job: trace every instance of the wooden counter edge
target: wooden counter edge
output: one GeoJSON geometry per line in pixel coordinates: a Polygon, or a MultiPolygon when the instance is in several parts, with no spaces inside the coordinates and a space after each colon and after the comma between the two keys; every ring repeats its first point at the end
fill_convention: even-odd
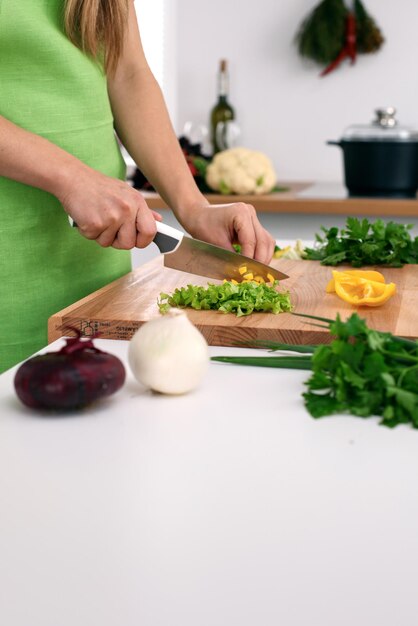
{"type": "Polygon", "coordinates": [[[71,325],[71,315],[74,311],[90,301],[95,299],[99,296],[111,290],[119,283],[130,283],[134,280],[136,275],[141,275],[146,271],[152,271],[153,269],[163,265],[163,256],[161,255],[132,270],[126,274],[96,290],[79,300],[58,311],[49,317],[47,325],[47,340],[49,344],[66,335],[62,327],[65,319],[65,325],[71,325]]]}
{"type": "MultiPolygon", "coordinates": [[[[418,199],[363,198],[344,198],[340,199],[324,198],[300,198],[295,194],[310,186],[310,183],[291,184],[289,191],[263,195],[231,196],[212,194],[205,196],[211,204],[221,204],[235,202],[244,202],[253,205],[258,212],[303,214],[308,215],[318,214],[366,216],[382,217],[387,216],[418,217],[418,199]]],[[[145,192],[144,196],[149,207],[156,210],[167,210],[168,206],[157,193],[145,192]]]]}

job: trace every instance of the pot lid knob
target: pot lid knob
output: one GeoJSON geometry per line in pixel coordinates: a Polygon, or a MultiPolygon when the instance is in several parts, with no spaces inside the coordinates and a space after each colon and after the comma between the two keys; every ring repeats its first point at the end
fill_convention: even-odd
{"type": "Polygon", "coordinates": [[[409,141],[418,142],[418,128],[399,124],[395,117],[396,113],[395,107],[382,107],[375,109],[375,119],[367,125],[358,124],[349,127],[344,131],[342,141],[409,141]]]}
{"type": "Polygon", "coordinates": [[[396,107],[386,107],[384,108],[379,108],[375,110],[376,118],[373,123],[375,125],[384,128],[394,128],[397,124],[397,120],[395,119],[396,111],[396,107]]]}

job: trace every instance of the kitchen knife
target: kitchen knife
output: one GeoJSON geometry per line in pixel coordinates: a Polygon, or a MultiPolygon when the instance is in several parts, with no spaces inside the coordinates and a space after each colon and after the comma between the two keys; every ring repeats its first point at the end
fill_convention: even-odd
{"type": "Polygon", "coordinates": [[[157,232],[154,241],[164,256],[164,266],[197,275],[223,280],[224,279],[241,281],[243,273],[252,273],[254,277],[261,276],[265,282],[270,282],[272,277],[278,280],[287,279],[287,275],[271,267],[253,259],[237,253],[187,236],[181,231],[160,222],[156,222],[157,232]]]}
{"type": "MultiPolygon", "coordinates": [[[[157,232],[153,240],[164,257],[164,263],[166,267],[193,274],[218,279],[234,279],[240,282],[244,273],[252,273],[254,277],[261,276],[265,282],[270,282],[272,277],[276,280],[285,280],[288,276],[272,267],[240,254],[187,236],[181,231],[161,222],[156,222],[157,232]]],[[[69,221],[72,226],[77,227],[76,223],[69,216],[69,221]]]]}

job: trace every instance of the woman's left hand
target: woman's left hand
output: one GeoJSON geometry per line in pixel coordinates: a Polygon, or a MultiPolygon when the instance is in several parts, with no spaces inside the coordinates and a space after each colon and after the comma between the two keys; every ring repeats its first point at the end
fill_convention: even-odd
{"type": "Polygon", "coordinates": [[[233,249],[232,244],[237,243],[241,245],[241,251],[243,255],[253,258],[263,263],[269,264],[273,256],[275,241],[269,233],[260,224],[253,206],[242,202],[228,204],[212,205],[207,204],[192,208],[182,220],[182,225],[193,237],[227,249],[233,249]]]}

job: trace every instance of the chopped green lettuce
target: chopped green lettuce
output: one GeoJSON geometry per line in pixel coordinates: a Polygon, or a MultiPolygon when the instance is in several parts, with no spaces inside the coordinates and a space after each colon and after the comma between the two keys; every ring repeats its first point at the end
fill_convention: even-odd
{"type": "Polygon", "coordinates": [[[218,310],[225,313],[234,313],[239,317],[248,315],[254,312],[267,312],[275,314],[292,311],[289,292],[279,292],[276,288],[278,280],[272,286],[264,283],[248,282],[236,284],[229,282],[218,284],[210,284],[206,287],[191,285],[182,288],[178,288],[171,294],[161,293],[158,305],[161,313],[165,313],[172,307],[178,307],[183,308],[188,307],[198,310],[218,310]]]}

